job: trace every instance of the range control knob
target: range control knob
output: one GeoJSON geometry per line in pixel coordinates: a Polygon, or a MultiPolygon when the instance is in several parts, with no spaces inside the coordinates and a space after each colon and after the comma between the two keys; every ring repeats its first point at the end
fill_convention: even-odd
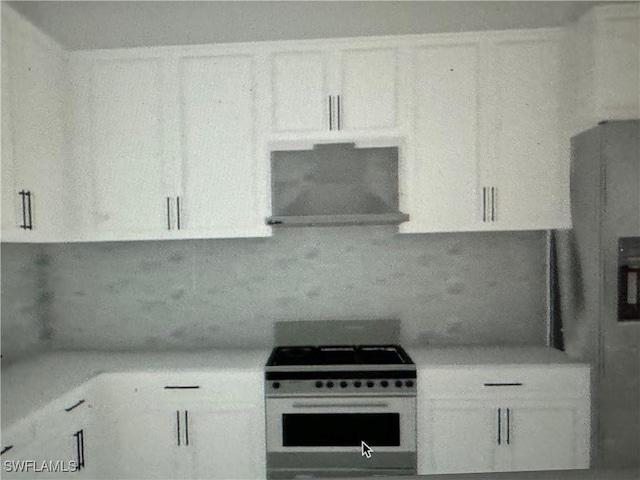
{"type": "Polygon", "coordinates": [[[326,384],[326,387],[329,388],[333,388],[334,384],[332,381],[328,381],[326,384]]]}
{"type": "Polygon", "coordinates": [[[357,380],[355,381],[354,382],[354,387],[359,388],[361,387],[362,383],[361,381],[357,380]]]}
{"type": "Polygon", "coordinates": [[[367,385],[368,388],[372,388],[374,386],[374,382],[372,381],[367,381],[366,385],[367,385]]]}
{"type": "Polygon", "coordinates": [[[323,386],[323,382],[319,381],[316,381],[315,383],[315,387],[317,388],[321,388],[323,386]]]}
{"type": "Polygon", "coordinates": [[[387,388],[389,384],[387,380],[384,380],[380,382],[381,386],[387,388]]]}
{"type": "Polygon", "coordinates": [[[402,381],[398,380],[395,382],[395,386],[399,388],[402,387],[403,383],[402,385],[402,381]]]}
{"type": "Polygon", "coordinates": [[[347,386],[347,382],[345,381],[341,381],[340,383],[340,387],[342,388],[346,388],[347,386]]]}
{"type": "Polygon", "coordinates": [[[414,383],[412,380],[409,380],[405,381],[405,386],[410,387],[411,387],[415,384],[414,383]]]}
{"type": "Polygon", "coordinates": [[[280,386],[280,382],[274,382],[273,381],[272,386],[275,389],[279,389],[281,385],[280,386]]]}

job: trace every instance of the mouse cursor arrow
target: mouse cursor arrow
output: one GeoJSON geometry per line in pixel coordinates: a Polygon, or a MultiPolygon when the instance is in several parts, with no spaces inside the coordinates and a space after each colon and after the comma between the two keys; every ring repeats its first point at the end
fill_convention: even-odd
{"type": "Polygon", "coordinates": [[[361,441],[361,455],[367,458],[367,459],[371,458],[371,453],[372,455],[373,451],[364,441],[361,441]]]}

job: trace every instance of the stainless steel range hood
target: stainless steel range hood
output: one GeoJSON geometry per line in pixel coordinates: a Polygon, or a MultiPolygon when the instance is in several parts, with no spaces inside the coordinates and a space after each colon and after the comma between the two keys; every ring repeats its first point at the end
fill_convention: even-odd
{"type": "Polygon", "coordinates": [[[274,151],[271,158],[272,192],[272,216],[266,219],[267,224],[273,226],[314,226],[398,224],[408,220],[409,216],[398,210],[398,147],[372,148],[356,148],[354,144],[324,144],[314,146],[313,150],[299,151],[274,151]]]}

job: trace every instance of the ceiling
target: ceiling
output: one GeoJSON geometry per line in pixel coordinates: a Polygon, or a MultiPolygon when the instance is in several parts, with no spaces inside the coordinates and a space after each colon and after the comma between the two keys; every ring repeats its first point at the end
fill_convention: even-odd
{"type": "Polygon", "coordinates": [[[42,30],[49,34],[68,50],[82,49],[256,41],[428,33],[560,26],[572,22],[597,2],[531,1],[502,2],[486,1],[371,1],[71,1],[21,1],[7,2],[42,30]]]}

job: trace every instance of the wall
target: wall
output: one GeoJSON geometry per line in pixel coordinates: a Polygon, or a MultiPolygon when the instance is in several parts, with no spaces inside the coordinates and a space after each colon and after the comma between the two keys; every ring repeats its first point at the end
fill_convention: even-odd
{"type": "Polygon", "coordinates": [[[328,319],[401,319],[403,344],[545,344],[545,241],[543,232],[397,235],[394,227],[326,227],[277,230],[273,238],[150,242],[126,242],[47,245],[47,280],[54,297],[51,307],[51,345],[57,348],[96,349],[144,349],[271,346],[274,321],[328,319]]]}
{"type": "Polygon", "coordinates": [[[46,278],[48,256],[43,253],[43,247],[37,245],[15,244],[3,244],[1,248],[1,331],[2,363],[5,365],[24,356],[28,356],[46,347],[49,331],[47,326],[49,306],[53,300],[53,294],[48,288],[49,283],[46,278]]]}

